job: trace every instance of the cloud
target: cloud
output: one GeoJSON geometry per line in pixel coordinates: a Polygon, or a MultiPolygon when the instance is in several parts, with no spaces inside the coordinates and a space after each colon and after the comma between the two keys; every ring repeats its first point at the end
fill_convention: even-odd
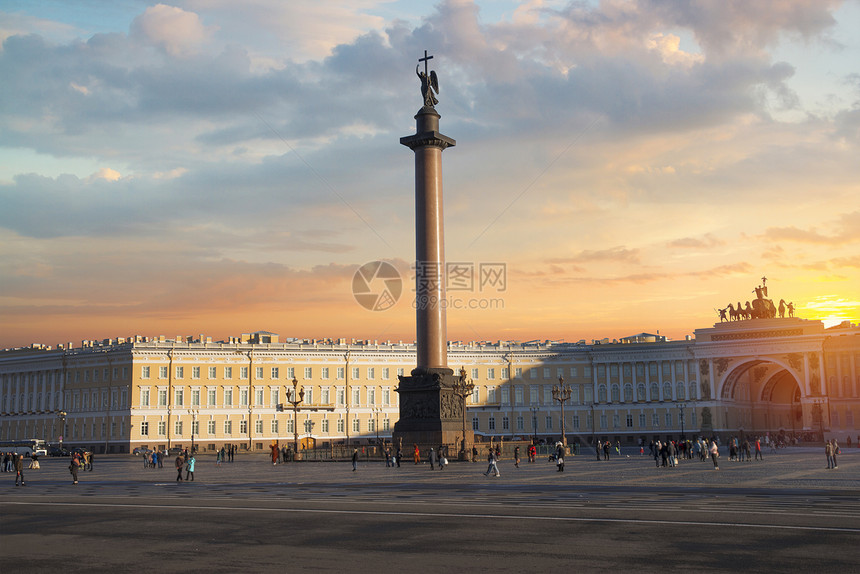
{"type": "Polygon", "coordinates": [[[710,234],[705,234],[702,238],[688,237],[676,239],[668,242],[667,246],[671,248],[694,249],[708,249],[713,247],[725,245],[725,241],[721,240],[710,234]]]}
{"type": "Polygon", "coordinates": [[[827,234],[819,232],[816,228],[800,229],[794,226],[782,227],[768,227],[762,237],[766,240],[773,241],[791,241],[810,244],[831,245],[837,246],[855,242],[860,240],[860,211],[855,211],[841,216],[835,225],[835,233],[827,234]]]}
{"type": "Polygon", "coordinates": [[[597,262],[619,262],[636,264],[640,263],[640,253],[638,249],[628,249],[622,246],[618,246],[612,248],[601,250],[584,250],[573,256],[560,258],[553,258],[546,261],[552,264],[577,264],[597,262]]]}
{"type": "Polygon", "coordinates": [[[131,23],[131,37],[158,47],[172,56],[178,56],[187,55],[197,51],[217,27],[204,26],[196,13],[186,11],[180,8],[163,4],[147,7],[144,12],[131,23]]]}

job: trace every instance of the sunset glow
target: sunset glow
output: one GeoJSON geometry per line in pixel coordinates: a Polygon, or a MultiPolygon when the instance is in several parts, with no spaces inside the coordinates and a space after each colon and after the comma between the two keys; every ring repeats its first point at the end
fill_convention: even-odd
{"type": "Polygon", "coordinates": [[[653,331],[677,339],[719,321],[718,309],[752,299],[764,276],[773,302],[794,303],[797,316],[833,324],[860,320],[860,11],[857,2],[802,0],[769,3],[766,10],[747,2],[715,3],[707,15],[673,11],[671,3],[455,0],[436,3],[372,1],[155,2],[127,0],[105,7],[11,0],[0,6],[0,248],[0,348],[133,335],[207,335],[215,340],[264,329],[289,337],[414,341],[413,282],[414,249],[413,156],[398,140],[414,131],[414,115],[422,103],[414,67],[426,48],[435,58],[443,131],[458,143],[443,154],[447,260],[473,267],[477,281],[468,288],[449,290],[448,333],[450,340],[590,340],[653,331]],[[353,275],[371,261],[390,261],[403,279],[403,294],[392,308],[370,312],[353,297],[353,275]],[[480,268],[502,264],[505,284],[481,284],[480,268]]]}

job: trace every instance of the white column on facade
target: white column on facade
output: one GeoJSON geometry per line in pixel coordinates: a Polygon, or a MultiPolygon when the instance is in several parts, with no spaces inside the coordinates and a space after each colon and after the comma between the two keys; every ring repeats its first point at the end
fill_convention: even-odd
{"type": "Polygon", "coordinates": [[[818,350],[817,354],[818,358],[818,364],[819,376],[821,383],[821,391],[822,395],[829,396],[829,393],[825,373],[825,368],[823,352],[818,350]]]}
{"type": "Polygon", "coordinates": [[[803,355],[804,383],[803,381],[804,391],[804,395],[807,396],[811,395],[810,366],[808,356],[805,352],[803,355]]]}
{"type": "Polygon", "coordinates": [[[852,397],[856,398],[860,397],[860,389],[858,389],[858,381],[860,381],[860,377],[857,376],[856,365],[856,361],[855,354],[853,351],[850,355],[850,375],[849,388],[853,388],[853,392],[852,397]]]}
{"type": "Polygon", "coordinates": [[[717,400],[716,391],[716,384],[715,375],[714,362],[713,358],[708,360],[709,372],[710,400],[717,400]]]}
{"type": "Polygon", "coordinates": [[[663,390],[663,382],[664,377],[663,370],[663,361],[661,360],[656,361],[657,366],[658,386],[658,396],[662,397],[663,400],[671,400],[671,398],[667,399],[666,397],[662,396],[663,390]]]}
{"type": "Polygon", "coordinates": [[[683,367],[685,396],[687,400],[693,399],[689,395],[689,384],[690,380],[689,371],[689,360],[684,359],[683,363],[683,367]]]}
{"type": "Polygon", "coordinates": [[[677,383],[676,376],[676,361],[672,360],[674,361],[670,361],[670,377],[672,390],[671,393],[671,400],[677,400],[677,394],[676,387],[677,383]]]}
{"type": "Polygon", "coordinates": [[[625,403],[624,390],[624,362],[618,362],[619,376],[619,403],[625,403]]]}
{"type": "Polygon", "coordinates": [[[639,403],[638,395],[638,391],[637,368],[637,362],[634,360],[631,364],[631,373],[633,393],[633,403],[639,403]]]}
{"type": "Polygon", "coordinates": [[[646,392],[646,401],[650,402],[656,399],[651,396],[650,373],[650,364],[647,360],[644,363],[645,380],[646,392]]]}
{"type": "Polygon", "coordinates": [[[846,396],[848,390],[843,384],[842,354],[838,353],[834,353],[835,357],[836,367],[836,389],[834,389],[834,395],[835,395],[841,398],[846,396]]]}
{"type": "Polygon", "coordinates": [[[592,401],[594,403],[598,402],[598,394],[597,392],[598,388],[597,379],[597,375],[598,365],[593,362],[592,365],[592,382],[593,386],[592,401]]]}

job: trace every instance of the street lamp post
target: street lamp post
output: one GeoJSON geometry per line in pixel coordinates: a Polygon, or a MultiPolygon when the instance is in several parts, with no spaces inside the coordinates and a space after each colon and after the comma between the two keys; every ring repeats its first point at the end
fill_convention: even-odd
{"type": "Polygon", "coordinates": [[[191,434],[191,454],[193,455],[195,452],[195,436],[197,428],[198,409],[194,408],[187,411],[192,417],[191,434]]]}
{"type": "Polygon", "coordinates": [[[61,421],[61,427],[59,439],[59,444],[61,451],[63,447],[63,435],[64,437],[66,427],[65,424],[67,412],[61,409],[57,414],[61,421]]]}
{"type": "Polygon", "coordinates": [[[293,426],[294,428],[294,455],[297,461],[299,456],[298,443],[298,421],[297,417],[298,409],[298,405],[302,403],[304,395],[304,389],[298,390],[298,380],[294,377],[291,381],[293,385],[293,389],[286,388],[286,394],[287,402],[293,406],[294,412],[293,426]],[[295,396],[295,401],[291,398],[295,396]]]}
{"type": "Polygon", "coordinates": [[[564,407],[565,402],[570,399],[571,393],[571,387],[568,385],[564,385],[564,380],[562,376],[559,376],[559,386],[553,386],[552,393],[553,399],[559,402],[561,406],[561,419],[562,441],[563,446],[566,448],[567,444],[566,437],[564,407]]]}
{"type": "Polygon", "coordinates": [[[681,428],[681,439],[684,440],[686,439],[685,432],[685,414],[684,410],[687,404],[681,401],[678,405],[680,418],[681,428]]]}
{"type": "Polygon", "coordinates": [[[374,417],[374,425],[376,436],[376,441],[377,445],[380,445],[379,428],[379,414],[383,407],[376,406],[373,407],[374,417]]]}
{"type": "Polygon", "coordinates": [[[460,460],[468,460],[468,456],[466,448],[466,398],[471,395],[475,387],[474,383],[470,380],[466,381],[466,369],[462,366],[459,372],[459,377],[452,386],[452,392],[462,400],[462,437],[461,448],[459,452],[459,456],[460,460]]]}
{"type": "Polygon", "coordinates": [[[600,457],[600,452],[599,452],[595,438],[595,419],[594,404],[589,405],[591,413],[591,432],[592,444],[596,451],[598,461],[600,457]]]}
{"type": "Polygon", "coordinates": [[[533,444],[537,445],[537,414],[539,409],[536,407],[531,407],[530,410],[533,416],[533,444]]]}

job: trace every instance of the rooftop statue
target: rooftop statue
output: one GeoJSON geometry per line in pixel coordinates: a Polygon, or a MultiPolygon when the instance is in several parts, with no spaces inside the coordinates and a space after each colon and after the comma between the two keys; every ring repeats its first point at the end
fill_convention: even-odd
{"type": "Polygon", "coordinates": [[[420,64],[416,66],[416,74],[421,81],[421,91],[425,107],[434,107],[438,100],[433,93],[439,94],[438,79],[435,71],[431,70],[428,73],[428,61],[434,56],[428,56],[426,49],[424,58],[420,58],[419,62],[424,62],[426,68],[422,73],[420,70],[420,64]]]}

